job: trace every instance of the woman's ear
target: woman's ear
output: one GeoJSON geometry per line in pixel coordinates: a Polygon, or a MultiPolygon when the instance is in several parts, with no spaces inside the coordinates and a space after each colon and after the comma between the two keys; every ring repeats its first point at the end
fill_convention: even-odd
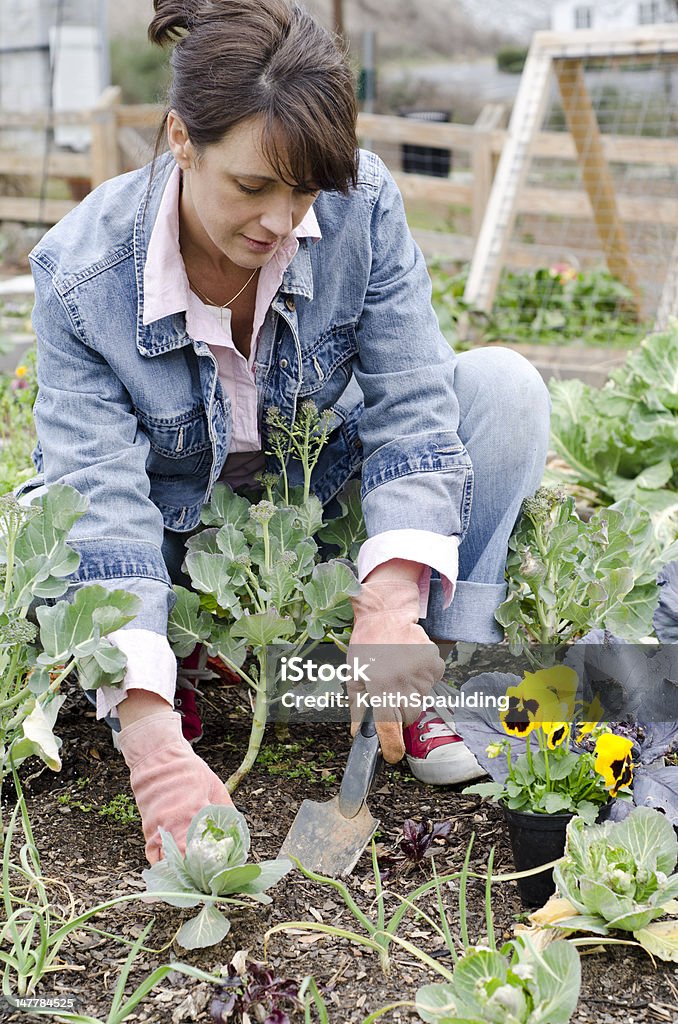
{"type": "Polygon", "coordinates": [[[167,119],[167,135],[169,148],[173,155],[176,162],[183,171],[188,170],[193,166],[195,159],[195,150],[189,136],[185,125],[181,118],[174,110],[170,110],[167,119]]]}

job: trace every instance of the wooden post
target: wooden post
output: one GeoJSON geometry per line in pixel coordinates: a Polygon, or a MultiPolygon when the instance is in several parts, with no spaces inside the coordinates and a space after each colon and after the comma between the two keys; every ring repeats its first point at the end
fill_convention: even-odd
{"type": "Polygon", "coordinates": [[[489,103],[484,106],[473,127],[474,135],[471,151],[472,188],[472,232],[474,239],[478,237],[491,191],[496,164],[492,143],[492,133],[505,125],[506,108],[503,104],[489,103]]]}
{"type": "Polygon", "coordinates": [[[96,187],[104,181],[120,173],[117,133],[117,108],[120,103],[121,91],[119,86],[109,86],[104,90],[91,114],[91,176],[92,188],[96,187]]]}
{"type": "Polygon", "coordinates": [[[617,277],[634,293],[638,315],[642,313],[642,294],[631,259],[625,230],[618,211],[613,178],[605,156],[597,119],[586,86],[581,58],[573,59],[555,59],[554,66],[568,127],[575,143],[582,172],[582,179],[589,197],[598,233],[610,272],[617,277]]]}
{"type": "Polygon", "coordinates": [[[506,138],[497,169],[470,268],[464,295],[465,301],[486,312],[491,312],[502,267],[517,214],[518,198],[527,174],[533,145],[542,122],[548,97],[547,86],[551,71],[551,56],[540,47],[538,42],[533,41],[523,71],[506,138]]]}
{"type": "Polygon", "coordinates": [[[668,329],[670,317],[678,317],[678,235],[677,235],[656,316],[654,326],[654,331],[662,331],[668,329]]]}

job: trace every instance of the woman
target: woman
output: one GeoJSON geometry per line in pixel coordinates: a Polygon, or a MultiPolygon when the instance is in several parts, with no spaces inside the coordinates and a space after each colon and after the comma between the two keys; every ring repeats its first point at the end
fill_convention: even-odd
{"type": "MultiPolygon", "coordinates": [[[[35,327],[39,346],[39,390],[35,414],[40,444],[34,456],[43,483],[68,482],[89,498],[89,509],[71,535],[82,561],[72,580],[130,589],[143,599],[139,617],[113,637],[129,658],[124,686],[98,693],[98,716],[120,716],[119,743],[129,767],[151,863],[159,857],[158,825],[171,830],[181,846],[192,815],[208,802],[230,800],[221,782],[182,736],[182,719],[172,709],[177,667],[166,638],[167,619],[186,541],[217,479],[246,484],[264,463],[266,409],[275,405],[290,422],[303,397],[333,412],[333,432],[313,476],[313,490],[326,505],[358,471],[362,476],[362,503],[368,538],[361,551],[352,645],[392,644],[408,653],[399,688],[423,694],[441,678],[443,664],[431,639],[494,642],[502,637],[492,613],[504,596],[503,572],[508,539],[523,498],[540,484],[548,436],[548,397],[539,376],[523,358],[502,349],[469,352],[456,359],[441,335],[430,302],[430,284],[423,258],[409,234],[398,189],[378,157],[357,151],[351,70],[330,37],[304,10],[280,0],[157,0],[148,35],[160,46],[176,38],[166,129],[170,152],[151,166],[104,183],[46,235],[30,256],[36,285],[35,327]]],[[[395,709],[377,721],[383,753],[393,763],[406,753],[417,778],[440,783],[459,781],[480,772],[448,721],[395,709]]],[[[365,686],[374,694],[394,687],[389,679],[377,678],[365,686]]]]}

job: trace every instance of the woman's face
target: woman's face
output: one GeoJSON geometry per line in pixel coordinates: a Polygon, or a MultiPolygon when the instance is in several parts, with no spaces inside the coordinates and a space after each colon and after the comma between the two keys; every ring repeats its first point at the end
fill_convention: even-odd
{"type": "Polygon", "coordinates": [[[239,267],[253,269],[268,262],[284,240],[300,223],[318,194],[290,186],[278,178],[262,152],[262,127],[259,117],[237,125],[221,142],[206,146],[199,158],[187,134],[184,124],[173,111],[168,116],[168,137],[171,150],[183,173],[180,219],[183,250],[185,242],[217,263],[224,257],[239,267]]]}

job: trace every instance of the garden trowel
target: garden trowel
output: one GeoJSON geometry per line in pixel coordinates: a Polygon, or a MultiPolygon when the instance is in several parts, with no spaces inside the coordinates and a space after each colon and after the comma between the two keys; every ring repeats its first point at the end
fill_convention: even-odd
{"type": "Polygon", "coordinates": [[[279,855],[296,857],[306,869],[334,877],[349,874],[372,837],[379,823],[371,814],[365,802],[382,759],[372,711],[369,708],[352,743],[338,795],[326,802],[304,800],[282,845],[279,855]]]}

